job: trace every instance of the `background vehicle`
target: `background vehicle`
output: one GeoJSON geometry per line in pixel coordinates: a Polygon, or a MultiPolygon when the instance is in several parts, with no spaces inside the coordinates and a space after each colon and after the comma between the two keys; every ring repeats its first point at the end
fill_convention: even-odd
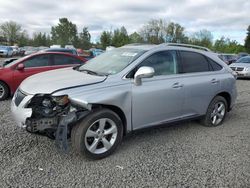
{"type": "Polygon", "coordinates": [[[69,53],[74,55],[78,55],[77,50],[72,48],[67,48],[69,49],[63,48],[49,48],[42,51],[47,52],[58,52],[69,53]]]}
{"type": "Polygon", "coordinates": [[[127,132],[161,124],[194,118],[200,118],[203,125],[211,127],[222,124],[228,111],[233,107],[236,97],[236,80],[231,69],[215,54],[204,48],[191,45],[179,44],[164,44],[160,45],[131,45],[120,48],[114,49],[92,59],[87,63],[79,67],[51,71],[33,76],[27,79],[21,84],[12,101],[12,111],[18,124],[33,133],[43,133],[55,138],[57,145],[61,148],[67,148],[67,138],[71,135],[72,146],[78,153],[83,154],[95,159],[103,158],[111,154],[120,143],[123,137],[127,132]],[[203,50],[192,49],[198,48],[203,50]],[[39,85],[35,84],[39,81],[39,85]]]}
{"type": "Polygon", "coordinates": [[[95,57],[92,51],[88,50],[77,49],[77,51],[78,55],[88,60],[89,60],[95,57]]]}
{"type": "Polygon", "coordinates": [[[54,45],[56,44],[52,45],[51,44],[50,48],[62,48],[61,45],[54,45]]]}
{"type": "Polygon", "coordinates": [[[236,72],[238,78],[244,77],[249,78],[250,78],[250,56],[245,56],[243,57],[242,57],[236,61],[236,63],[231,64],[230,67],[232,70],[236,72]]]}
{"type": "Polygon", "coordinates": [[[33,54],[39,51],[39,48],[37,47],[26,47],[24,48],[25,50],[24,54],[25,56],[33,54]]]}
{"type": "Polygon", "coordinates": [[[19,48],[18,46],[11,46],[11,47],[13,50],[13,55],[16,56],[14,55],[19,55],[19,51],[20,53],[19,48]]]}
{"type": "Polygon", "coordinates": [[[237,59],[240,59],[242,57],[250,55],[249,54],[245,52],[240,52],[237,57],[237,59]]]}
{"type": "Polygon", "coordinates": [[[65,45],[65,48],[68,49],[74,49],[76,48],[72,45],[65,45]]]}
{"type": "Polygon", "coordinates": [[[237,59],[237,55],[235,54],[220,54],[219,56],[226,64],[230,65],[231,63],[235,63],[237,59]]]}
{"type": "Polygon", "coordinates": [[[103,53],[105,52],[101,49],[91,48],[90,51],[92,51],[94,56],[94,57],[98,56],[103,53]]]}
{"type": "Polygon", "coordinates": [[[0,100],[4,100],[10,95],[12,95],[23,80],[28,77],[37,73],[38,73],[50,70],[68,67],[76,66],[85,63],[86,61],[79,57],[67,53],[53,52],[46,52],[40,53],[33,54],[5,64],[3,67],[0,67],[0,100]]]}
{"type": "Polygon", "coordinates": [[[13,56],[13,49],[11,47],[7,46],[0,46],[0,56],[5,57],[9,57],[13,56]]]}

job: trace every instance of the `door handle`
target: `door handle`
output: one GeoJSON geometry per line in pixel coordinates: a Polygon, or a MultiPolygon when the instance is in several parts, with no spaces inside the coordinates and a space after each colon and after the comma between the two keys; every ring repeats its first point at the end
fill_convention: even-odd
{"type": "Polygon", "coordinates": [[[220,81],[218,80],[214,78],[214,79],[211,80],[211,83],[216,84],[220,81]]]}
{"type": "Polygon", "coordinates": [[[172,88],[181,88],[185,85],[179,83],[178,81],[176,84],[175,82],[172,86],[172,88]]]}

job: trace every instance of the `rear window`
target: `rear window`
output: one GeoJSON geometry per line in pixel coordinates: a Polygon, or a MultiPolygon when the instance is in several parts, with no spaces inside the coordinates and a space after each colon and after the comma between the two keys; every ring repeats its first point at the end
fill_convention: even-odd
{"type": "Polygon", "coordinates": [[[186,73],[203,72],[210,71],[210,66],[206,58],[206,57],[201,54],[194,52],[184,51],[180,51],[181,57],[182,58],[181,67],[180,73],[186,73]]]}

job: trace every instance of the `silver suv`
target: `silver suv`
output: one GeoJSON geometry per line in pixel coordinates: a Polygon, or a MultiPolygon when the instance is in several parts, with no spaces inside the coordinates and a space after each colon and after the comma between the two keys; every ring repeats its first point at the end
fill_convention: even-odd
{"type": "Polygon", "coordinates": [[[125,134],[132,131],[157,125],[198,117],[203,125],[211,127],[221,125],[228,111],[233,107],[236,97],[236,80],[231,69],[215,54],[204,48],[181,44],[141,45],[134,45],[125,46],[106,52],[83,65],[78,67],[49,71],[32,76],[24,81],[14,95],[12,102],[12,111],[18,124],[29,132],[46,135],[51,138],[56,139],[56,145],[66,151],[68,147],[67,141],[70,137],[74,149],[79,153],[95,159],[103,158],[111,154],[120,143],[125,134]]]}

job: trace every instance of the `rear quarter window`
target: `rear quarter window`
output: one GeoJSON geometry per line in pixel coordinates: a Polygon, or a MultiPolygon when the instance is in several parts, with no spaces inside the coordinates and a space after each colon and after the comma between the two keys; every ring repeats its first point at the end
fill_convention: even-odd
{"type": "Polygon", "coordinates": [[[213,71],[218,71],[222,69],[223,67],[222,66],[211,59],[209,58],[207,58],[211,67],[213,71]]]}
{"type": "Polygon", "coordinates": [[[201,54],[195,52],[185,51],[180,51],[181,59],[181,68],[180,73],[188,73],[203,72],[210,71],[210,67],[209,63],[206,58],[206,57],[201,54]]]}
{"type": "Polygon", "coordinates": [[[204,55],[196,52],[184,51],[180,51],[181,59],[182,60],[181,63],[180,73],[188,73],[203,72],[214,71],[218,71],[222,69],[223,67],[219,64],[215,62],[215,61],[204,55]]]}

